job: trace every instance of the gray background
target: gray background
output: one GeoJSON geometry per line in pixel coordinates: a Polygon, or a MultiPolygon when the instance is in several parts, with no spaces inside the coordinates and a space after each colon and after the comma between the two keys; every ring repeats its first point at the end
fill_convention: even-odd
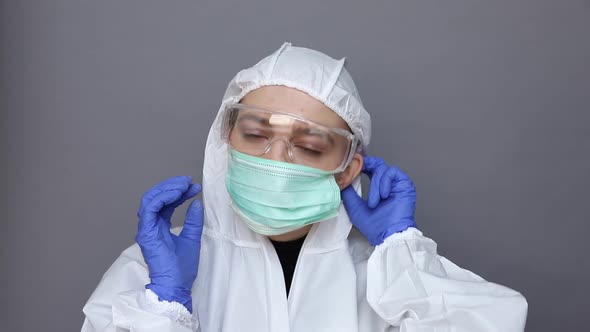
{"type": "MultiPolygon", "coordinates": [[[[1,196],[1,290],[0,331],[78,331],[83,321],[81,308],[114,258],[133,241],[136,225],[135,215],[141,194],[152,185],[172,175],[188,174],[200,179],[206,135],[228,81],[238,71],[277,49],[283,41],[318,49],[336,58],[345,57],[365,104],[375,120],[371,152],[406,170],[416,182],[419,196],[417,220],[421,229],[438,242],[440,253],[485,278],[520,290],[529,301],[528,331],[579,331],[590,327],[588,304],[590,268],[588,259],[590,162],[590,2],[578,0],[512,0],[302,1],[75,1],[13,1],[0,1],[1,196]]],[[[180,209],[174,222],[179,223],[186,209],[180,209]]]]}

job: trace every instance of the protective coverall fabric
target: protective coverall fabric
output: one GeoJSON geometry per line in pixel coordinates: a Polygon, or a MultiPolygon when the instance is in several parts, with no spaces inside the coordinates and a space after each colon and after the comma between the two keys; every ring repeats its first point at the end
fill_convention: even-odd
{"type": "MultiPolygon", "coordinates": [[[[212,125],[207,141],[203,173],[203,196],[205,219],[198,276],[192,288],[194,313],[192,328],[174,313],[153,309],[153,302],[148,301],[144,285],[149,282],[148,270],[136,243],[124,251],[107,272],[83,309],[86,316],[82,331],[270,331],[274,332],[327,331],[401,331],[524,331],[528,303],[521,294],[509,288],[486,281],[472,272],[460,268],[436,252],[436,243],[414,228],[389,236],[380,246],[372,247],[361,233],[353,228],[342,204],[337,217],[313,225],[303,244],[293,277],[290,293],[287,299],[281,264],[269,239],[252,231],[243,223],[230,206],[230,198],[225,187],[228,147],[220,138],[220,115],[212,125]]],[[[264,85],[282,84],[312,93],[342,117],[366,146],[370,136],[370,120],[360,102],[352,81],[344,80],[343,60],[337,61],[318,52],[285,43],[280,49],[251,68],[238,73],[228,87],[220,111],[241,99],[247,92],[264,85]]],[[[360,179],[355,179],[354,187],[360,194],[360,179]]]]}

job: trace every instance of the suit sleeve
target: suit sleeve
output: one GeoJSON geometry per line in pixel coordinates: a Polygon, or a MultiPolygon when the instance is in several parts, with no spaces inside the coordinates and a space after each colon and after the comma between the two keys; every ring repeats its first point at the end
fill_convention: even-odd
{"type": "Polygon", "coordinates": [[[83,308],[85,318],[81,332],[120,332],[124,331],[143,332],[161,331],[176,332],[188,332],[199,331],[197,315],[192,315],[180,304],[175,302],[159,301],[156,295],[150,290],[146,290],[144,286],[149,282],[149,273],[138,245],[134,244],[120,255],[104,275],[99,284],[83,308]]]}
{"type": "Polygon", "coordinates": [[[500,331],[504,332],[524,331],[528,305],[524,297],[518,292],[507,287],[487,281],[475,274],[459,267],[444,257],[438,255],[436,243],[414,228],[410,228],[404,232],[393,234],[375,248],[369,259],[367,269],[367,294],[368,302],[381,318],[401,332],[434,331],[500,331]]]}

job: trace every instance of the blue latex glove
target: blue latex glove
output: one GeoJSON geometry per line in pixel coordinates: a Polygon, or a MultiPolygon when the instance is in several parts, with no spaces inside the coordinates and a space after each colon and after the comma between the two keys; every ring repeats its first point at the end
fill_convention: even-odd
{"type": "Polygon", "coordinates": [[[416,190],[410,178],[395,166],[388,167],[383,159],[367,156],[364,160],[363,170],[370,178],[370,185],[367,202],[362,199],[350,185],[342,191],[342,198],[346,209],[353,224],[369,241],[374,246],[381,244],[386,238],[392,234],[403,231],[410,227],[416,227],[414,220],[414,213],[416,201],[416,190]]]}
{"type": "Polygon", "coordinates": [[[200,184],[191,184],[191,178],[187,176],[180,176],[167,179],[153,187],[143,195],[138,213],[139,220],[136,238],[149,269],[149,275],[151,282],[144,287],[152,290],[161,300],[174,301],[183,304],[192,314],[192,305],[191,288],[197,275],[203,225],[203,207],[200,200],[193,200],[187,212],[183,229],[178,236],[170,232],[171,224],[171,217],[175,208],[198,194],[201,190],[200,184]]]}

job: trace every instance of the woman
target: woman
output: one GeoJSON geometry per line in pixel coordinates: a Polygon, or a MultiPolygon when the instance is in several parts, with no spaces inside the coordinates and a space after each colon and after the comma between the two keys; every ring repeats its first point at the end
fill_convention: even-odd
{"type": "Polygon", "coordinates": [[[139,226],[135,244],[123,252],[107,272],[84,308],[86,316],[82,331],[438,331],[523,331],[527,312],[527,301],[516,291],[487,281],[438,255],[435,242],[423,236],[414,223],[415,190],[411,180],[399,169],[387,166],[382,159],[363,155],[370,140],[371,118],[364,108],[352,79],[344,67],[344,59],[337,61],[319,52],[285,43],[281,48],[252,67],[241,71],[230,82],[208,137],[203,170],[203,203],[194,199],[189,208],[183,229],[170,231],[170,219],[174,208],[197,195],[202,188],[188,177],[174,177],[155,186],[144,195],[138,214],[139,226]],[[371,176],[368,200],[360,199],[360,172],[371,176]]]}

